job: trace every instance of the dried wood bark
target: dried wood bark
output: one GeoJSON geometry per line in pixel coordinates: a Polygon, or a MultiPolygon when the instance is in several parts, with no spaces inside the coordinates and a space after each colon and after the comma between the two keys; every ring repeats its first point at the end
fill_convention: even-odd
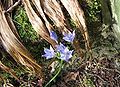
{"type": "Polygon", "coordinates": [[[30,72],[35,73],[39,76],[41,76],[42,78],[41,66],[38,65],[35,61],[32,56],[28,51],[22,44],[18,39],[17,36],[16,32],[13,31],[16,30],[14,25],[10,19],[9,15],[5,15],[4,6],[3,8],[1,1],[0,3],[0,25],[1,23],[0,30],[0,39],[3,46],[8,53],[13,57],[16,62],[20,63],[26,67],[30,72]]]}

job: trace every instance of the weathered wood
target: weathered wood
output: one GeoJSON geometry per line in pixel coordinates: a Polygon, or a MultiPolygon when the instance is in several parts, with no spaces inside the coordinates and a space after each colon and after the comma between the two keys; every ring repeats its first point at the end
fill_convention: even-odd
{"type": "Polygon", "coordinates": [[[115,34],[115,35],[118,39],[120,42],[120,5],[119,7],[120,3],[120,0],[109,0],[111,1],[112,15],[113,20],[114,18],[115,23],[113,25],[113,30],[115,34]]]}

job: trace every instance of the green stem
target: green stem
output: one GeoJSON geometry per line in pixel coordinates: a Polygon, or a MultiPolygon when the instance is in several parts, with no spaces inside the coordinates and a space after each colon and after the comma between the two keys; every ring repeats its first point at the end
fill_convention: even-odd
{"type": "Polygon", "coordinates": [[[56,76],[51,77],[53,78],[43,87],[46,87],[58,76],[63,66],[63,60],[61,60],[60,66],[58,72],[54,75],[56,76]]]}

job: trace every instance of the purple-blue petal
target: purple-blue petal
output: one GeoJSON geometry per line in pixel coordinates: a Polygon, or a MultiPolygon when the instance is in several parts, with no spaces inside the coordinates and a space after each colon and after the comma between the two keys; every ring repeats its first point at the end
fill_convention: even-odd
{"type": "Polygon", "coordinates": [[[62,53],[64,53],[64,51],[66,47],[61,43],[59,43],[61,44],[56,46],[56,51],[62,53]]]}
{"type": "Polygon", "coordinates": [[[57,34],[53,31],[51,31],[50,34],[50,38],[56,41],[57,43],[58,36],[57,38],[57,34]]]}
{"type": "Polygon", "coordinates": [[[46,53],[52,52],[50,50],[45,48],[44,51],[46,53]]]}
{"type": "Polygon", "coordinates": [[[67,50],[66,52],[62,53],[61,54],[60,59],[65,60],[67,63],[68,61],[72,56],[73,50],[71,51],[67,50]]]}
{"type": "Polygon", "coordinates": [[[45,54],[42,56],[47,58],[45,59],[51,59],[52,57],[53,56],[49,54],[45,54]]]}
{"type": "Polygon", "coordinates": [[[49,48],[51,49],[47,49],[45,48],[44,50],[45,54],[41,56],[48,58],[47,59],[53,58],[55,55],[55,53],[52,47],[49,48]]]}
{"type": "Polygon", "coordinates": [[[68,42],[73,42],[73,41],[75,37],[75,31],[71,32],[73,33],[69,32],[68,34],[64,34],[64,35],[63,39],[68,42]]]}

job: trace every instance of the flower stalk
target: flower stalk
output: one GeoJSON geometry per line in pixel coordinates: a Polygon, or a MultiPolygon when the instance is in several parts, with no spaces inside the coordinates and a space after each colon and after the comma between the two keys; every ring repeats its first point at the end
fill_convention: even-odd
{"type": "Polygon", "coordinates": [[[63,60],[61,60],[59,70],[58,71],[55,75],[55,77],[54,75],[51,79],[44,87],[46,87],[58,76],[62,69],[64,65],[63,62],[63,60]]]}

